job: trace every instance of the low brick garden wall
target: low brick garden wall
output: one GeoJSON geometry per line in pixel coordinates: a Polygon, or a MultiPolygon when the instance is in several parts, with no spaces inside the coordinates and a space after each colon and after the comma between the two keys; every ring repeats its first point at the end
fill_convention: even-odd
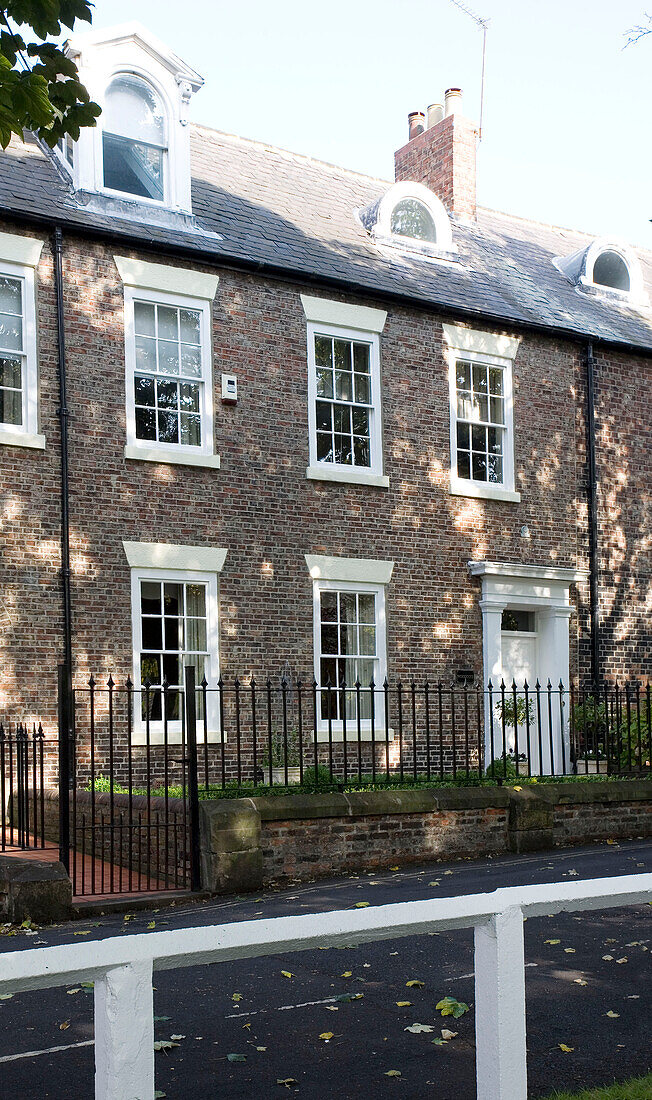
{"type": "Polygon", "coordinates": [[[583,784],[550,784],[524,787],[520,792],[509,787],[412,790],[341,794],[305,794],[202,802],[200,807],[202,840],[202,887],[220,893],[259,888],[266,883],[304,880],[348,871],[373,869],[437,858],[475,857],[509,851],[521,852],[551,849],[555,845],[582,843],[597,839],[652,836],[652,779],[583,784]]]}

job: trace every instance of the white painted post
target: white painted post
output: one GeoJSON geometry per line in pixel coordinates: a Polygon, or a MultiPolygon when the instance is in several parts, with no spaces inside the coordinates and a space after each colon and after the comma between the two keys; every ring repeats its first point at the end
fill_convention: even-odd
{"type": "Polygon", "coordinates": [[[475,999],[477,1100],[527,1100],[527,1086],[523,914],[519,907],[511,907],[475,927],[475,999]]]}
{"type": "Polygon", "coordinates": [[[95,1100],[154,1100],[154,1054],[153,993],[152,982],[153,964],[151,959],[110,968],[101,979],[96,980],[94,990],[95,1012],[95,1100]]]}

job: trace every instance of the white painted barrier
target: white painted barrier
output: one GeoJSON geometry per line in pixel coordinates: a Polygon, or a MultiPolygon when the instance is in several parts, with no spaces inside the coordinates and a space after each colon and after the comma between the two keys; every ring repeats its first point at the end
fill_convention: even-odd
{"type": "Polygon", "coordinates": [[[95,1100],[154,1100],[153,970],[179,968],[344,944],[369,942],[473,926],[475,939],[475,1000],[477,1100],[527,1100],[523,917],[648,903],[652,898],[652,873],[610,878],[499,889],[492,893],[399,903],[391,905],[151,933],[0,954],[0,993],[24,991],[87,981],[95,982],[95,1100]]]}

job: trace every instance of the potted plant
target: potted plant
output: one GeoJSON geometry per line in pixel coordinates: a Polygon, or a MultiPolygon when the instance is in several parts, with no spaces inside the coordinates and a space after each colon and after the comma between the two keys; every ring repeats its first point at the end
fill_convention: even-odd
{"type": "Polygon", "coordinates": [[[300,751],[298,729],[288,729],[286,733],[279,731],[273,731],[271,738],[271,759],[270,755],[270,741],[266,742],[260,761],[263,774],[263,781],[268,781],[271,763],[272,780],[273,784],[286,784],[286,763],[287,765],[287,783],[300,783],[300,751]]]}

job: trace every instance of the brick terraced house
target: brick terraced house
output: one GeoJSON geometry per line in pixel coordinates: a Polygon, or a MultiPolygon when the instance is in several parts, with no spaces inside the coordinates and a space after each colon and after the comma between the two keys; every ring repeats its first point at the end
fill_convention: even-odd
{"type": "MultiPolygon", "coordinates": [[[[132,24],[71,39],[68,48],[102,114],[98,126],[51,153],[29,137],[0,155],[0,235],[2,542],[0,709],[7,718],[30,717],[55,732],[57,665],[68,662],[76,685],[113,678],[143,692],[129,731],[134,745],[163,738],[162,683],[167,681],[168,736],[179,736],[182,669],[191,664],[209,688],[197,733],[214,741],[226,722],[214,685],[224,683],[317,681],[316,734],[338,744],[347,720],[364,733],[372,719],[365,686],[383,681],[576,683],[652,678],[650,637],[652,256],[626,245],[480,208],[475,201],[476,126],[462,114],[460,92],[409,118],[409,141],[395,153],[396,181],[380,180],[191,123],[188,114],[203,80],[145,29],[132,24]]],[[[380,700],[372,718],[387,740],[396,725],[380,700]]]]}

